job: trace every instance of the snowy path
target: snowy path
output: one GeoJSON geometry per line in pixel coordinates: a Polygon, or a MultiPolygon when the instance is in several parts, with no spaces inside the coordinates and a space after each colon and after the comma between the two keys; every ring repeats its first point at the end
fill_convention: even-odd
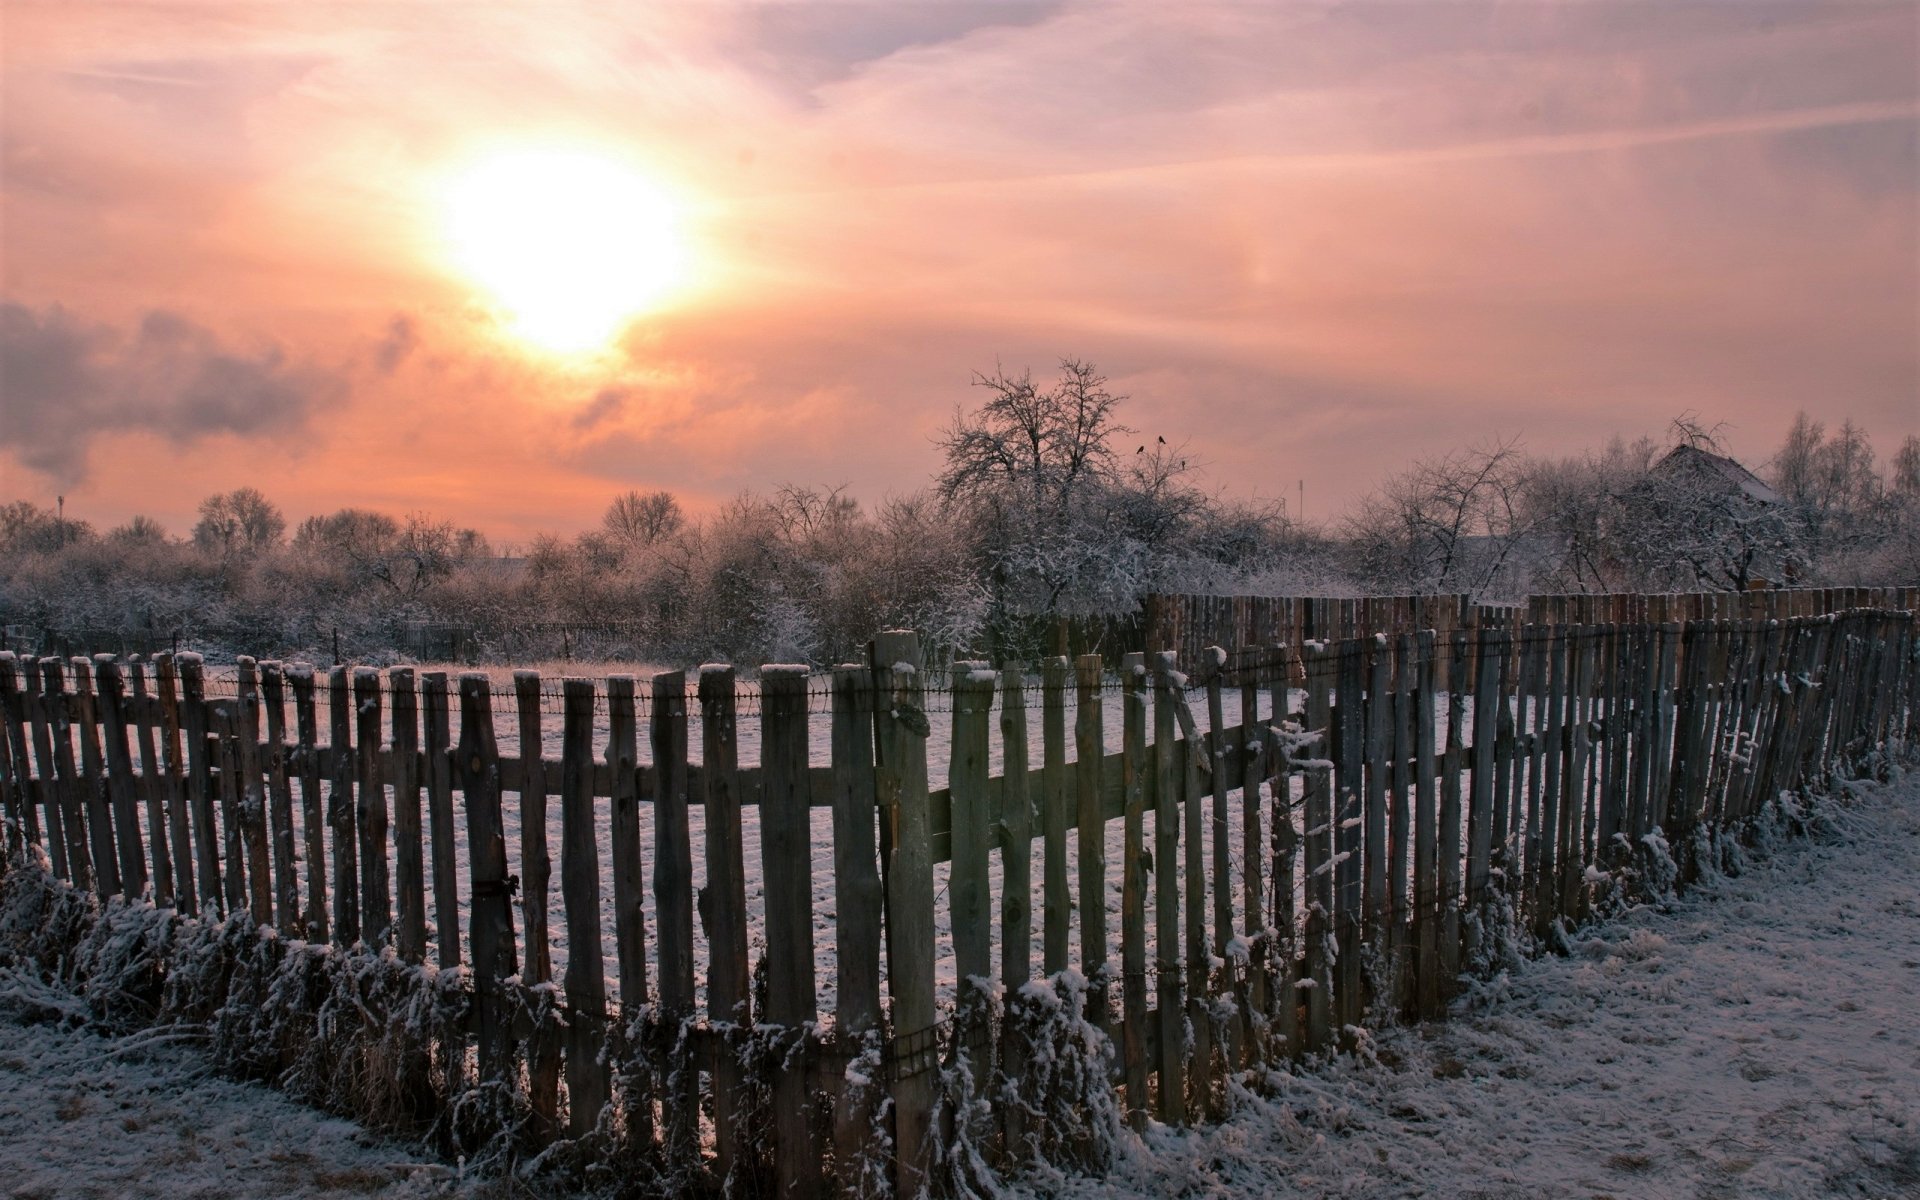
{"type": "Polygon", "coordinates": [[[1065,1194],[1092,1197],[1232,1196],[1514,1198],[1920,1197],[1920,776],[1895,789],[1875,789],[1840,813],[1836,838],[1792,843],[1748,873],[1694,891],[1668,911],[1643,910],[1589,932],[1575,957],[1532,962],[1466,1018],[1379,1036],[1377,1065],[1354,1064],[1282,1082],[1276,1099],[1256,1102],[1225,1127],[1194,1134],[1154,1131],[1107,1184],[1077,1181],[1065,1194]]]}
{"type": "MultiPolygon", "coordinates": [[[[1895,790],[1869,790],[1839,815],[1836,837],[1791,843],[1746,874],[1698,889],[1668,911],[1643,910],[1589,932],[1574,957],[1533,962],[1450,1023],[1380,1034],[1374,1063],[1343,1062],[1314,1075],[1280,1079],[1276,1098],[1253,1102],[1224,1127],[1184,1134],[1159,1129],[1129,1151],[1111,1181],[1056,1181],[1036,1194],[1107,1198],[1201,1196],[1514,1198],[1920,1197],[1920,775],[1895,790]]],[[[211,1076],[189,1046],[140,1046],[50,1024],[20,1025],[18,1005],[0,1006],[0,1191],[11,1197],[176,1196],[414,1196],[461,1191],[450,1171],[264,1089],[211,1076]]]]}

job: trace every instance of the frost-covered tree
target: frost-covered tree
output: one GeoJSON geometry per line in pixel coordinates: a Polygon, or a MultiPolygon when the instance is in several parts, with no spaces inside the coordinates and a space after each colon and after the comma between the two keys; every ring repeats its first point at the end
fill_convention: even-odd
{"type": "Polygon", "coordinates": [[[240,552],[253,553],[274,549],[279,545],[286,529],[286,521],[281,511],[256,488],[242,487],[229,492],[209,496],[199,505],[199,519],[192,532],[195,544],[224,558],[240,552]]]}
{"type": "Polygon", "coordinates": [[[670,492],[659,490],[644,493],[630,490],[613,499],[602,518],[602,527],[607,535],[625,547],[642,547],[656,544],[680,531],[686,524],[684,513],[678,501],[670,492]]]}
{"type": "Polygon", "coordinates": [[[1348,543],[1352,572],[1364,588],[1383,594],[1484,593],[1497,582],[1536,523],[1524,497],[1531,469],[1516,439],[1502,439],[1416,462],[1365,497],[1340,527],[1348,543]]]}

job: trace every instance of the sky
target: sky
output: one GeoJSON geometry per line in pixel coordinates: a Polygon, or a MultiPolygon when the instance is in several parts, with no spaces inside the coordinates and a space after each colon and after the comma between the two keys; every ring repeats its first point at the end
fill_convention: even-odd
{"type": "Polygon", "coordinates": [[[984,370],[1052,372],[1064,356],[1098,363],[1140,435],[1187,442],[1212,487],[1333,516],[1408,460],[1500,435],[1553,455],[1662,430],[1682,411],[1726,423],[1729,448],[1757,466],[1798,411],[1866,427],[1885,459],[1920,419],[1920,4],[1566,0],[1227,4],[932,3],[758,4],[24,2],[0,0],[0,500],[54,501],[103,529],[143,512],[184,533],[204,495],[256,485],[296,519],[350,505],[446,516],[505,542],[589,527],[619,491],[666,487],[701,512],[746,489],[842,483],[868,502],[923,487],[940,462],[934,440],[984,370]],[[617,320],[575,310],[607,292],[617,320]]]}

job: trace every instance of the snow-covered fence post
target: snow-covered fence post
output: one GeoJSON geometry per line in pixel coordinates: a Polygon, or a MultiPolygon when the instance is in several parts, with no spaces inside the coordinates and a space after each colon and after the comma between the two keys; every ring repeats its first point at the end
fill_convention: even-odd
{"type": "MultiPolygon", "coordinates": [[[[395,866],[396,916],[395,945],[403,961],[417,965],[425,959],[426,900],[424,851],[422,833],[423,818],[420,768],[418,699],[413,669],[401,667],[389,671],[392,700],[391,750],[393,801],[393,850],[395,866]]],[[[287,841],[291,849],[291,829],[287,841]]]]}
{"type": "Polygon", "coordinates": [[[990,714],[997,677],[983,662],[954,662],[950,686],[953,702],[949,791],[951,802],[951,866],[949,900],[956,978],[955,1045],[968,1062],[976,1092],[983,1086],[991,1066],[991,915],[989,869],[992,815],[987,792],[990,714]]]}
{"type": "Polygon", "coordinates": [[[82,655],[70,658],[75,687],[71,701],[75,736],[79,744],[81,794],[84,801],[97,894],[103,899],[122,893],[121,872],[107,796],[107,784],[90,661],[82,655]]]}
{"type": "Polygon", "coordinates": [[[1044,838],[1043,863],[1043,972],[1050,976],[1068,968],[1070,958],[1071,898],[1066,849],[1070,815],[1065,724],[1066,694],[1071,666],[1069,659],[1061,655],[1047,658],[1042,665],[1042,777],[1040,805],[1044,838]]]}
{"type": "Polygon", "coordinates": [[[1147,985],[1145,891],[1148,870],[1144,840],[1144,814],[1150,776],[1148,768],[1146,686],[1144,654],[1125,655],[1121,668],[1123,707],[1122,789],[1124,800],[1123,864],[1121,924],[1122,1024],[1122,1057],[1126,1089],[1126,1116],[1137,1132],[1144,1129],[1147,1117],[1149,1066],[1146,1041],[1147,985]]]}
{"type": "Polygon", "coordinates": [[[650,735],[654,761],[654,886],[659,947],[659,1028],[671,1055],[668,1079],[661,1081],[665,1148],[670,1169],[692,1174],[699,1165],[699,1069],[687,1039],[695,1001],[693,897],[688,780],[688,722],[685,673],[671,670],[652,677],[650,735]]]}
{"type": "Polygon", "coordinates": [[[112,809],[118,867],[123,890],[129,899],[138,899],[146,893],[148,881],[145,851],[140,832],[140,818],[134,771],[129,752],[128,733],[129,718],[126,683],[119,663],[112,655],[102,654],[95,657],[95,674],[98,688],[97,711],[105,750],[106,786],[112,809]]]}
{"type": "MultiPolygon", "coordinates": [[[[548,833],[548,785],[543,749],[541,677],[537,671],[518,670],[513,673],[517,719],[520,825],[520,888],[524,949],[522,982],[532,988],[552,984],[549,901],[552,870],[548,833]]],[[[535,1139],[543,1142],[557,1135],[559,1084],[563,1056],[558,1025],[542,1020],[527,1033],[527,1091],[535,1139]]]]}
{"type": "Polygon", "coordinates": [[[888,984],[892,1003],[893,1044],[889,1056],[895,1124],[895,1196],[908,1200],[928,1193],[934,1146],[932,1122],[938,1055],[934,983],[934,903],[926,751],[929,728],[924,710],[923,659],[918,636],[909,630],[880,633],[868,650],[876,688],[876,798],[882,819],[887,915],[888,984]]]}
{"type": "Polygon", "coordinates": [[[24,709],[20,702],[15,655],[10,651],[0,651],[0,722],[5,724],[0,730],[0,808],[8,823],[7,850],[16,850],[29,836],[31,797],[30,766],[27,749],[24,709]]]}
{"type": "MultiPolygon", "coordinates": [[[[1025,665],[1012,660],[1002,666],[1000,726],[1003,746],[1003,784],[1000,809],[995,825],[1003,870],[1001,906],[1001,983],[1011,1003],[1032,976],[1032,882],[1031,878],[1032,806],[1029,784],[1029,756],[1027,716],[1024,700],[1025,665]]],[[[1028,1059],[1027,1031],[1009,1020],[1001,1048],[1001,1072],[1006,1079],[1019,1080],[1026,1071],[1028,1059]]],[[[1003,1137],[1008,1157],[1017,1163],[1025,1156],[1025,1114],[1016,1103],[1004,1105],[1003,1137]]]]}
{"type": "Polygon", "coordinates": [[[1366,653],[1372,639],[1361,640],[1352,634],[1358,607],[1355,601],[1342,601],[1342,629],[1347,630],[1338,646],[1337,706],[1331,756],[1335,765],[1334,833],[1335,845],[1332,923],[1337,950],[1337,984],[1333,993],[1334,1016],[1344,1046],[1350,1043],[1347,1031],[1360,1025],[1363,1013],[1363,937],[1365,802],[1366,711],[1363,697],[1366,675],[1366,653]]]}
{"type": "MultiPolygon", "coordinates": [[[[333,666],[328,672],[330,774],[327,815],[333,850],[334,909],[332,930],[336,946],[350,947],[360,940],[359,869],[354,793],[355,763],[352,747],[352,698],[347,667],[333,666]]],[[[490,744],[492,735],[489,708],[487,734],[490,744]]],[[[466,680],[462,680],[464,709],[466,680]]]]}
{"type": "MultiPolygon", "coordinates": [[[[293,761],[300,783],[306,875],[306,899],[303,926],[305,938],[324,944],[328,938],[328,929],[325,836],[326,825],[318,746],[318,717],[315,704],[313,665],[297,662],[287,671],[295,706],[296,747],[293,761]]],[[[163,699],[169,695],[165,663],[161,673],[163,699]]],[[[440,676],[440,691],[444,726],[445,680],[440,676]]],[[[185,849],[180,854],[184,874],[185,849]]],[[[182,882],[183,892],[189,886],[182,882]]]]}
{"type": "MultiPolygon", "coordinates": [[[[1274,946],[1267,923],[1264,896],[1262,786],[1269,761],[1262,723],[1258,717],[1262,662],[1272,663],[1273,652],[1253,643],[1238,648],[1234,668],[1238,676],[1240,697],[1240,734],[1231,747],[1238,756],[1237,772],[1241,798],[1242,834],[1241,913],[1248,958],[1240,973],[1241,1053],[1234,1066],[1244,1069],[1265,1060],[1271,1051],[1268,1036],[1274,946]]],[[[1270,722],[1276,729],[1284,718],[1284,683],[1277,694],[1283,697],[1270,722]]],[[[1216,886],[1230,895],[1229,877],[1222,873],[1216,886]]],[[[1287,778],[1282,772],[1277,787],[1284,793],[1287,778]]]]}
{"type": "MultiPolygon", "coordinates": [[[[564,989],[568,1009],[565,1039],[569,1137],[580,1140],[595,1131],[610,1096],[609,1068],[602,1054],[607,1039],[607,1005],[601,925],[600,846],[595,817],[593,748],[595,687],[590,680],[567,678],[563,684],[561,813],[562,817],[561,878],[568,942],[564,989]]],[[[612,798],[610,850],[614,877],[614,915],[623,1005],[644,1001],[644,983],[631,974],[637,957],[629,944],[639,924],[639,899],[632,886],[639,865],[637,827],[628,838],[627,826],[636,821],[631,783],[624,796],[612,798]]],[[[610,734],[609,757],[615,764],[632,761],[631,679],[626,679],[624,729],[619,690],[609,683],[610,734]]]]}
{"type": "MultiPolygon", "coordinates": [[[[1301,986],[1307,990],[1307,1020],[1304,1040],[1294,1053],[1323,1051],[1331,1041],[1333,971],[1332,938],[1334,847],[1331,745],[1333,732],[1331,693],[1337,661],[1327,642],[1312,640],[1302,644],[1306,670],[1305,733],[1317,739],[1317,752],[1305,764],[1302,847],[1306,906],[1301,986]]],[[[1276,890],[1291,883],[1276,868],[1276,890]]]]}
{"type": "MultiPolygon", "coordinates": [[[[511,1016],[504,992],[504,981],[518,972],[500,801],[500,768],[492,720],[490,682],[487,675],[468,673],[458,679],[462,723],[454,775],[463,794],[467,828],[471,895],[470,920],[479,1081],[510,1090],[514,1073],[511,1016]]],[[[350,935],[336,929],[337,941],[350,935]]]]}
{"type": "MultiPolygon", "coordinates": [[[[22,699],[30,726],[34,761],[37,765],[36,792],[43,811],[51,862],[57,877],[76,882],[73,866],[77,856],[84,859],[84,839],[82,831],[68,824],[61,783],[54,763],[51,734],[47,714],[48,705],[43,691],[40,660],[29,655],[21,660],[22,699]]],[[[191,896],[182,909],[191,913],[191,896]]],[[[185,889],[191,891],[191,878],[188,874],[185,889]]],[[[176,845],[182,845],[181,856],[185,856],[184,844],[176,840],[176,845]]]]}
{"type": "Polygon", "coordinates": [[[767,920],[767,1008],[762,1021],[777,1028],[779,1058],[773,1088],[776,1185],[781,1197],[811,1198],[821,1191],[820,1152],[814,1136],[807,1076],[813,1053],[811,1028],[818,1019],[812,919],[810,807],[811,795],[808,763],[807,668],[803,666],[762,667],[762,784],[761,795],[762,867],[767,920]]]}
{"type": "Polygon", "coordinates": [[[382,723],[381,683],[377,670],[357,667],[353,673],[353,688],[357,722],[357,767],[358,789],[356,809],[360,854],[362,935],[371,946],[391,943],[393,925],[388,856],[389,811],[381,763],[382,723]]]}
{"type": "MultiPolygon", "coordinates": [[[[300,928],[298,873],[286,739],[284,668],[279,662],[261,663],[261,693],[266,722],[265,763],[270,809],[270,832],[273,852],[276,923],[283,932],[300,928]]],[[[413,743],[409,743],[401,770],[414,773],[412,762],[413,743]]],[[[396,698],[396,760],[401,758],[399,738],[400,701],[396,698]]],[[[418,863],[417,792],[415,793],[415,855],[418,863]]],[[[412,687],[412,674],[409,670],[406,675],[408,689],[412,687]]],[[[399,801],[404,811],[404,795],[399,801]]],[[[417,951],[413,961],[419,961],[417,951]]]]}
{"type": "Polygon", "coordinates": [[[741,1031],[752,1028],[747,939],[734,671],[723,664],[701,668],[699,685],[703,746],[701,775],[706,836],[707,886],[698,898],[709,944],[708,989],[708,1021],[722,1032],[713,1077],[713,1112],[717,1179],[731,1191],[746,1185],[733,1183],[741,1166],[741,1118],[745,1077],[740,1059],[741,1031]]]}
{"type": "MultiPolygon", "coordinates": [[[[599,832],[594,820],[593,687],[590,681],[569,679],[563,682],[562,813],[562,886],[570,950],[566,983],[571,1015],[566,1041],[570,1137],[582,1137],[583,1119],[596,1119],[609,1096],[611,1055],[601,1053],[610,1036],[603,982],[596,999],[590,983],[576,976],[571,966],[577,936],[592,940],[596,980],[603,980],[598,878],[599,832]],[[575,1062],[592,1053],[599,1069],[589,1093],[590,1113],[574,1104],[576,1073],[588,1070],[575,1062]],[[590,871],[597,885],[590,895],[576,876],[590,871]],[[576,1028],[583,1024],[593,1031],[591,1038],[576,1028]],[[576,983],[586,988],[575,1001],[576,983]]],[[[609,799],[608,844],[611,866],[615,959],[619,992],[618,1039],[637,1032],[622,1089],[628,1147],[649,1153],[655,1143],[654,1104],[657,1081],[650,1070],[657,1013],[651,1011],[644,915],[645,886],[640,818],[638,737],[634,678],[617,674],[607,679],[608,741],[605,756],[609,799]]]]}
{"type": "Polygon", "coordinates": [[[1088,981],[1087,1010],[1089,1021],[1103,1031],[1111,1031],[1111,970],[1106,908],[1105,802],[1103,780],[1106,753],[1102,701],[1103,661],[1098,654],[1089,654],[1075,660],[1076,683],[1075,760],[1074,764],[1079,915],[1081,939],[1081,970],[1088,981]]]}
{"type": "Polygon", "coordinates": [[[833,1112],[833,1139],[838,1189],[850,1196],[871,1196],[884,1191],[883,1182],[870,1176],[866,1149],[874,1143],[879,1095],[876,1089],[879,1045],[881,917],[885,901],[878,869],[873,741],[874,727],[873,679],[869,671],[855,665],[836,666],[832,676],[831,758],[833,812],[837,1007],[834,1033],[847,1064],[833,1112]]]}
{"type": "MultiPolygon", "coordinates": [[[[434,900],[436,961],[443,970],[459,967],[462,960],[456,859],[458,834],[452,800],[453,763],[450,730],[450,697],[445,672],[427,672],[420,679],[424,750],[422,760],[426,805],[430,821],[431,872],[434,900]]],[[[317,878],[321,873],[320,858],[313,858],[309,868],[317,878]]],[[[310,846],[318,843],[309,824],[310,846]]],[[[303,726],[303,743],[308,738],[303,726]]]]}

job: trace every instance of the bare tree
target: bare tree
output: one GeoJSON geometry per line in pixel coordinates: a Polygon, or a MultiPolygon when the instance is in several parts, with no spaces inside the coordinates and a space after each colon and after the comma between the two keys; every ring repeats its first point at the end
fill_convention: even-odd
{"type": "Polygon", "coordinates": [[[1341,528],[1351,545],[1355,573],[1364,585],[1384,592],[1482,592],[1498,578],[1533,525],[1523,497],[1530,469],[1517,439],[1499,439],[1435,458],[1419,460],[1363,499],[1341,528]]]}
{"type": "Polygon", "coordinates": [[[602,517],[602,526],[606,533],[620,543],[629,547],[654,545],[680,531],[685,525],[685,516],[678,501],[670,492],[659,490],[644,493],[629,490],[614,499],[602,517]]]}

